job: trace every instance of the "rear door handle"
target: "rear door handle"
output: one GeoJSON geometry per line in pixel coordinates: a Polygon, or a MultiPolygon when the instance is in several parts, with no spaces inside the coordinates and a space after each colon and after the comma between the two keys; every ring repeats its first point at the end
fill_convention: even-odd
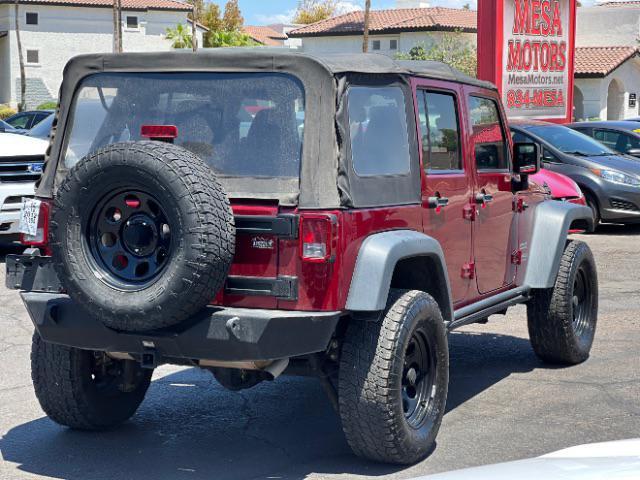
{"type": "Polygon", "coordinates": [[[481,192],[476,195],[475,199],[477,204],[482,205],[492,202],[494,200],[494,196],[490,194],[487,194],[483,192],[481,192]]]}
{"type": "Polygon", "coordinates": [[[428,204],[428,208],[432,209],[441,208],[448,206],[450,200],[446,197],[436,196],[432,196],[434,197],[429,197],[427,202],[428,204]]]}

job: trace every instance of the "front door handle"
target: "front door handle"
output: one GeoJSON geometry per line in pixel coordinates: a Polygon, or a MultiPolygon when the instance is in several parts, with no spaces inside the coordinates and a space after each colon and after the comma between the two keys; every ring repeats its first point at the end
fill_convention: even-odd
{"type": "Polygon", "coordinates": [[[486,192],[481,192],[476,195],[475,199],[476,203],[480,205],[484,205],[493,201],[494,200],[494,196],[490,194],[484,193],[486,192]]]}
{"type": "Polygon", "coordinates": [[[434,197],[429,197],[427,201],[428,207],[428,208],[432,209],[443,208],[449,205],[449,199],[446,197],[436,196],[432,196],[434,197]]]}

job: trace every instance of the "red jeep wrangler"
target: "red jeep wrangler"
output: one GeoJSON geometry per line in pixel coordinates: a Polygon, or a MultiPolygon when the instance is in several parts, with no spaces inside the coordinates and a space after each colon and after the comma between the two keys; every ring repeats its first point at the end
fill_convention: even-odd
{"type": "Polygon", "coordinates": [[[410,463],[425,457],[433,446],[446,405],[449,363],[447,332],[525,302],[533,349],[545,361],[575,364],[588,358],[596,326],[598,296],[596,270],[591,252],[585,244],[566,240],[569,228],[587,228],[593,219],[588,207],[553,201],[527,177],[540,169],[535,144],[512,145],[496,88],[436,63],[395,61],[380,55],[315,56],[260,50],[223,49],[194,55],[181,53],[96,55],[75,58],[66,68],[56,129],[36,201],[25,201],[23,227],[30,250],[7,259],[8,285],[19,290],[36,329],[32,354],[33,383],[42,408],[55,422],[77,429],[107,428],[131,418],[144,397],[154,368],[165,363],[206,368],[228,389],[243,389],[285,373],[318,375],[337,408],[350,446],[358,455],[383,462],[410,463]]]}

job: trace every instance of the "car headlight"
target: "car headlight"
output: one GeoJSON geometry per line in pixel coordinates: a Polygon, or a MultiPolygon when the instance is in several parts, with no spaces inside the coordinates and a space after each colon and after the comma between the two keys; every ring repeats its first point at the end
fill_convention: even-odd
{"type": "Polygon", "coordinates": [[[591,171],[595,174],[608,181],[614,183],[627,186],[640,187],[640,178],[625,174],[614,170],[600,169],[592,169],[591,171]]]}

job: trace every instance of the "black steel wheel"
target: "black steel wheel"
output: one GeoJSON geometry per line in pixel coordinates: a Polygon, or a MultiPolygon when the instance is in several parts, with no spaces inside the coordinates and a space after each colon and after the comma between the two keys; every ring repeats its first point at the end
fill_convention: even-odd
{"type": "Polygon", "coordinates": [[[433,341],[421,326],[415,330],[410,339],[404,354],[404,364],[402,376],[402,401],[404,414],[408,424],[415,429],[420,429],[429,417],[429,413],[434,405],[434,389],[436,378],[436,367],[437,363],[436,352],[433,341]]]}
{"type": "Polygon", "coordinates": [[[207,305],[223,286],[233,259],[235,244],[234,220],[229,201],[213,170],[201,159],[184,148],[161,142],[131,142],[111,145],[92,153],[78,162],[65,177],[57,191],[51,218],[50,242],[57,274],[71,298],[110,328],[125,331],[143,332],[177,325],[189,319],[207,305]]]}
{"type": "Polygon", "coordinates": [[[421,460],[433,449],[446,405],[449,361],[446,329],[439,306],[429,294],[419,291],[391,290],[383,318],[379,321],[367,321],[351,320],[346,331],[340,359],[338,387],[339,412],[347,441],[357,455],[380,462],[408,464],[421,460]]]}
{"type": "Polygon", "coordinates": [[[125,190],[114,194],[110,194],[99,202],[88,225],[87,237],[89,250],[96,266],[101,272],[100,278],[115,287],[125,290],[132,290],[145,288],[155,281],[169,262],[172,251],[171,232],[170,222],[160,201],[148,193],[136,190],[125,190]]]}
{"type": "Polygon", "coordinates": [[[598,287],[597,272],[592,253],[587,244],[579,241],[572,241],[567,244],[561,260],[555,285],[552,289],[536,290],[527,306],[529,334],[534,351],[543,360],[550,363],[565,364],[576,364],[585,361],[589,356],[596,330],[598,309],[598,287]]]}

